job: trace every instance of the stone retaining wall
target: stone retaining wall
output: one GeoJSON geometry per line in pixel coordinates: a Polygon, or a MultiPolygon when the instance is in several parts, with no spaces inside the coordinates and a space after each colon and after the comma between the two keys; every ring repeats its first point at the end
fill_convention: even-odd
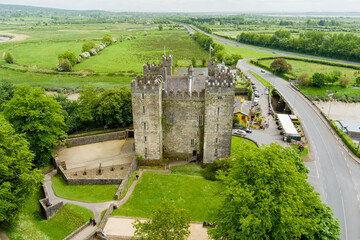
{"type": "Polygon", "coordinates": [[[137,163],[137,159],[135,156],[134,159],[130,166],[126,175],[120,185],[115,195],[115,199],[118,201],[122,193],[125,188],[126,185],[132,174],[137,168],[138,164],[137,163]]]}
{"type": "Polygon", "coordinates": [[[46,219],[48,219],[52,217],[63,205],[63,201],[60,201],[56,200],[50,201],[50,200],[47,189],[45,185],[42,186],[45,198],[39,200],[39,202],[42,214],[44,215],[46,219]]]}
{"type": "Polygon", "coordinates": [[[87,136],[83,136],[72,138],[66,140],[68,146],[72,146],[72,147],[89,144],[107,141],[122,139],[125,139],[130,137],[133,136],[133,130],[128,130],[128,129],[124,131],[112,132],[93,135],[87,136]]]}
{"type": "Polygon", "coordinates": [[[57,169],[58,175],[59,173],[68,185],[105,185],[116,184],[120,184],[122,183],[122,179],[117,178],[111,179],[106,179],[102,178],[96,179],[97,178],[89,179],[73,179],[68,176],[64,170],[64,168],[63,167],[59,165],[57,169]]]}
{"type": "Polygon", "coordinates": [[[68,240],[72,238],[77,234],[90,225],[90,223],[88,220],[86,223],[81,226],[69,235],[62,240],[68,240]]]}

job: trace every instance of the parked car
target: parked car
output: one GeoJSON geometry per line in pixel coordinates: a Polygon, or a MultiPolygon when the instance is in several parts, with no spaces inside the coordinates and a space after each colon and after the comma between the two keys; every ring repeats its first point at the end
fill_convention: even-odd
{"type": "Polygon", "coordinates": [[[255,105],[257,105],[259,101],[259,98],[257,97],[255,97],[253,101],[255,105]]]}
{"type": "Polygon", "coordinates": [[[252,130],[250,129],[245,129],[245,132],[248,133],[252,133],[252,130]]]}
{"type": "Polygon", "coordinates": [[[246,132],[243,130],[236,130],[235,129],[234,134],[243,135],[241,136],[246,136],[246,132]]]}
{"type": "Polygon", "coordinates": [[[264,94],[267,95],[269,94],[269,91],[267,90],[265,90],[264,94]]]}
{"type": "Polygon", "coordinates": [[[265,70],[261,69],[261,72],[264,73],[265,73],[265,70]]]}
{"type": "Polygon", "coordinates": [[[256,84],[252,81],[251,80],[251,85],[255,85],[256,84]]]}
{"type": "Polygon", "coordinates": [[[258,91],[256,89],[254,92],[254,96],[257,97],[259,97],[260,96],[258,91]]]}

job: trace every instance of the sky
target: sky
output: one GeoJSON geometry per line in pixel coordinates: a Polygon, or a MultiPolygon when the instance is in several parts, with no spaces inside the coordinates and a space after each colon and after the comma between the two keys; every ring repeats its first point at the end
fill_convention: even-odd
{"type": "Polygon", "coordinates": [[[360,0],[0,0],[1,4],[13,4],[66,9],[83,10],[96,10],[119,11],[142,12],[360,12],[360,0]]]}

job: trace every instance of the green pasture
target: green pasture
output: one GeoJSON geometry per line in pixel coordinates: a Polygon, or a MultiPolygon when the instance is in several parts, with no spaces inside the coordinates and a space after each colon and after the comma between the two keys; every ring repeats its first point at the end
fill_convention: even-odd
{"type": "Polygon", "coordinates": [[[21,240],[25,239],[30,240],[46,239],[53,240],[63,239],[68,235],[86,222],[93,214],[90,210],[73,204],[65,204],[50,220],[45,220],[44,216],[41,213],[40,206],[38,200],[42,198],[42,193],[39,191],[28,198],[17,220],[8,224],[3,223],[1,227],[11,240],[21,240]]]}
{"type": "Polygon", "coordinates": [[[92,203],[95,202],[104,202],[114,200],[114,197],[119,185],[67,185],[63,178],[59,175],[52,178],[52,187],[56,196],[67,199],[72,200],[92,203]]]}
{"type": "MultiPolygon", "coordinates": [[[[224,46],[226,53],[231,54],[239,54],[244,58],[264,57],[269,57],[276,56],[273,54],[255,50],[253,49],[248,49],[240,47],[233,46],[221,44],[224,46]]],[[[245,44],[241,44],[242,46],[245,44]]]]}
{"type": "Polygon", "coordinates": [[[244,144],[249,145],[247,146],[251,147],[257,148],[257,145],[253,142],[247,139],[241,137],[233,136],[232,135],[231,150],[231,156],[235,156],[239,150],[240,151],[242,149],[244,144]]]}
{"type": "Polygon", "coordinates": [[[132,195],[126,203],[119,208],[113,211],[112,215],[119,216],[123,216],[142,217],[146,218],[150,216],[154,208],[164,199],[168,199],[174,202],[176,207],[188,210],[192,221],[199,221],[201,222],[208,219],[209,214],[214,208],[219,206],[222,199],[219,193],[221,186],[221,182],[205,180],[202,176],[194,176],[174,174],[164,174],[160,173],[144,172],[137,185],[132,195]]]}

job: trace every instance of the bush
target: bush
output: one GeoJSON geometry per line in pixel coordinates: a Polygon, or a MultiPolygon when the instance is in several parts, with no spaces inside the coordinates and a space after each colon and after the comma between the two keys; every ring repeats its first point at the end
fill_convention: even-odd
{"type": "Polygon", "coordinates": [[[309,86],[311,81],[310,80],[310,74],[308,73],[302,73],[298,78],[299,83],[303,86],[309,86]]]}
{"type": "Polygon", "coordinates": [[[95,43],[91,41],[87,42],[85,42],[82,46],[82,52],[90,52],[92,48],[95,48],[95,43]]]}
{"type": "Polygon", "coordinates": [[[292,69],[292,68],[291,64],[287,63],[285,59],[283,58],[277,58],[272,62],[270,67],[276,72],[281,73],[287,73],[291,71],[292,69]]]}
{"type": "Polygon", "coordinates": [[[72,65],[69,60],[65,58],[61,58],[59,61],[59,65],[62,70],[66,72],[68,72],[72,71],[72,65]]]}
{"type": "Polygon", "coordinates": [[[109,34],[105,34],[103,37],[102,42],[106,44],[107,45],[111,45],[114,41],[111,35],[109,34]]]}
{"type": "Polygon", "coordinates": [[[358,76],[355,81],[356,81],[356,84],[359,85],[360,85],[360,76],[358,76]]]}
{"type": "Polygon", "coordinates": [[[59,62],[60,64],[60,59],[67,59],[71,64],[73,67],[77,62],[77,55],[76,57],[75,53],[68,51],[65,52],[58,55],[59,62]]]}
{"type": "Polygon", "coordinates": [[[349,85],[351,81],[350,78],[346,77],[341,77],[339,80],[339,85],[344,88],[345,88],[349,85]]]}
{"type": "Polygon", "coordinates": [[[194,68],[195,66],[196,68],[196,59],[193,57],[191,61],[194,68]]]}
{"type": "Polygon", "coordinates": [[[231,162],[230,158],[226,158],[222,159],[218,159],[216,160],[211,164],[206,167],[203,172],[203,176],[205,179],[214,181],[217,180],[216,176],[218,171],[220,170],[225,172],[228,171],[231,166],[231,162]]]}
{"type": "Polygon", "coordinates": [[[4,59],[7,63],[12,64],[14,63],[14,58],[12,54],[10,53],[12,52],[6,52],[5,57],[4,55],[4,59]]]}
{"type": "Polygon", "coordinates": [[[326,79],[326,75],[324,73],[320,73],[316,72],[317,73],[314,73],[312,77],[312,81],[311,85],[315,87],[319,87],[320,88],[324,86],[325,84],[326,79]]]}

